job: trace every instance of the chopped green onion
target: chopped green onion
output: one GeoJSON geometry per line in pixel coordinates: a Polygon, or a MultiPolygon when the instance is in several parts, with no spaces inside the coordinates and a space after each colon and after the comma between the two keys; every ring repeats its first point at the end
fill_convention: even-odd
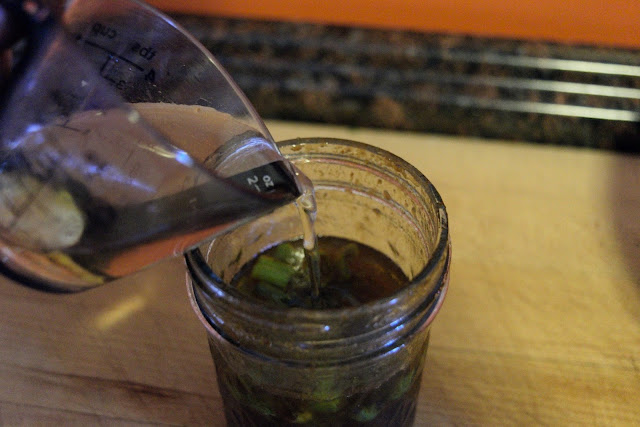
{"type": "Polygon", "coordinates": [[[406,374],[399,379],[394,388],[390,396],[393,401],[400,398],[408,391],[412,384],[416,370],[412,370],[406,374]]]}
{"type": "Polygon", "coordinates": [[[280,305],[284,304],[288,299],[287,294],[280,289],[273,285],[269,283],[265,282],[259,282],[256,286],[255,290],[257,294],[264,298],[274,302],[280,305]]]}
{"type": "Polygon", "coordinates": [[[270,417],[275,415],[275,412],[267,403],[259,401],[252,401],[251,404],[252,408],[256,410],[262,414],[263,415],[268,416],[270,417]]]}
{"type": "Polygon", "coordinates": [[[273,255],[279,260],[287,263],[291,265],[295,265],[297,260],[298,256],[297,252],[295,248],[291,243],[286,242],[280,244],[276,247],[273,255]]]}
{"type": "Polygon", "coordinates": [[[312,421],[313,419],[313,414],[307,410],[296,415],[296,417],[293,421],[294,424],[306,424],[312,421]]]}
{"type": "Polygon", "coordinates": [[[357,255],[359,251],[358,247],[355,243],[351,242],[341,248],[338,254],[338,258],[336,264],[337,270],[338,268],[339,277],[343,280],[349,279],[351,276],[351,272],[347,260],[348,257],[352,257],[357,255]]]}
{"type": "Polygon", "coordinates": [[[331,400],[321,401],[314,402],[311,407],[312,411],[323,413],[334,413],[338,411],[340,407],[341,400],[340,398],[336,398],[331,400]]]}
{"type": "Polygon", "coordinates": [[[362,423],[370,421],[374,419],[378,415],[379,411],[375,404],[362,408],[359,413],[354,416],[355,420],[362,423]]]}
{"type": "Polygon", "coordinates": [[[293,267],[276,259],[269,256],[261,255],[257,260],[251,271],[251,277],[258,280],[262,280],[267,282],[282,289],[284,289],[295,272],[293,267]]]}

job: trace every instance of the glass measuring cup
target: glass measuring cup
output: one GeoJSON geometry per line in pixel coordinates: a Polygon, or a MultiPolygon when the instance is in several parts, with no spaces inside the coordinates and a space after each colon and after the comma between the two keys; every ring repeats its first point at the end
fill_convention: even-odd
{"type": "Polygon", "coordinates": [[[213,57],[195,39],[161,13],[137,0],[67,0],[60,16],[29,15],[17,0],[2,5],[29,24],[21,59],[5,97],[0,119],[0,256],[6,272],[24,283],[53,290],[72,291],[94,286],[134,272],[160,259],[186,251],[202,240],[293,200],[299,193],[294,171],[279,153],[260,118],[240,90],[213,57]]]}

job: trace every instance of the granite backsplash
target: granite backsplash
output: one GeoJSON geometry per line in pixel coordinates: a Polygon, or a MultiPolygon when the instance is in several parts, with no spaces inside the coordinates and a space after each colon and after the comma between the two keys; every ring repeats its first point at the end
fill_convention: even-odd
{"type": "Polygon", "coordinates": [[[209,49],[229,72],[264,118],[322,122],[346,125],[388,128],[597,148],[640,153],[640,50],[634,50],[537,42],[327,26],[313,24],[255,21],[179,15],[174,17],[209,49]]]}

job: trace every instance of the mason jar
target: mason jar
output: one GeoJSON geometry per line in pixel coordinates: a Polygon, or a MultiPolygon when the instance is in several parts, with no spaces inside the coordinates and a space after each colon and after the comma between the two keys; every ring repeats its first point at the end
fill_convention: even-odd
{"type": "Polygon", "coordinates": [[[362,143],[335,139],[312,138],[291,140],[278,144],[282,153],[313,182],[317,205],[316,230],[319,236],[333,236],[362,243],[384,254],[400,267],[409,279],[407,284],[391,296],[354,307],[333,309],[284,308],[262,304],[242,297],[231,291],[231,279],[258,253],[278,243],[300,239],[302,235],[300,215],[296,206],[290,205],[242,226],[187,254],[188,288],[193,308],[206,329],[228,426],[408,426],[413,424],[431,325],[444,300],[448,284],[451,249],[445,205],[433,185],[420,171],[393,154],[362,143]]]}

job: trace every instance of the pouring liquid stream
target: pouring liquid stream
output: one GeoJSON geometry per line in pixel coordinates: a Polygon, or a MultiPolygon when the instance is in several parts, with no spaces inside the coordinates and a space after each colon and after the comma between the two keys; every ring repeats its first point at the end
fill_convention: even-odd
{"type": "Polygon", "coordinates": [[[312,298],[318,298],[320,291],[321,272],[320,263],[320,256],[318,246],[318,238],[315,229],[315,222],[317,211],[317,207],[314,190],[312,184],[306,178],[300,179],[300,174],[298,174],[298,181],[302,189],[302,195],[298,198],[296,202],[299,211],[303,229],[303,245],[305,256],[309,270],[309,274],[312,298]]]}

